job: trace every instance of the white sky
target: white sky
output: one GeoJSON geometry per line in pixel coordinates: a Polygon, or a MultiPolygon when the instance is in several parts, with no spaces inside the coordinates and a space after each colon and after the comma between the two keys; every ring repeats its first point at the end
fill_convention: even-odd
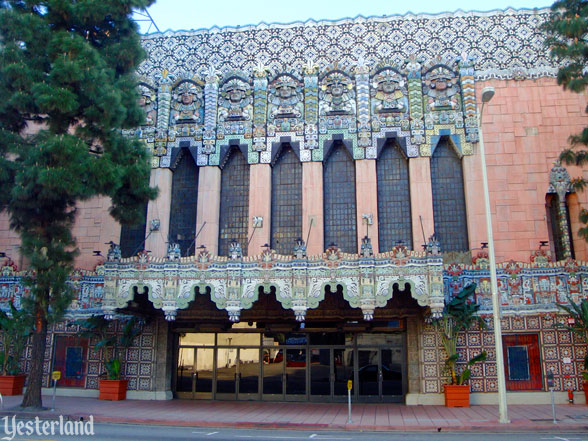
{"type": "MultiPolygon", "coordinates": [[[[147,10],[161,31],[170,30],[186,30],[206,28],[257,24],[261,22],[272,23],[289,23],[299,21],[305,21],[310,18],[317,20],[326,19],[334,20],[361,15],[366,16],[398,15],[409,12],[418,13],[429,13],[452,12],[458,9],[466,11],[488,11],[512,7],[516,9],[549,7],[553,0],[483,0],[478,2],[462,0],[412,0],[408,1],[386,0],[239,0],[159,0],[147,10]]],[[[157,32],[152,28],[148,31],[149,22],[140,22],[142,32],[157,32]]]]}

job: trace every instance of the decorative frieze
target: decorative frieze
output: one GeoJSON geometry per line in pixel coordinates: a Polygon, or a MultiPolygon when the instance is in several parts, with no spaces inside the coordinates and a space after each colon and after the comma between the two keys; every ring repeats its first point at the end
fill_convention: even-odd
{"type": "Polygon", "coordinates": [[[282,142],[297,142],[301,161],[323,161],[325,142],[340,138],[351,145],[354,159],[376,159],[379,143],[393,136],[404,146],[408,157],[431,155],[441,137],[450,137],[459,156],[473,154],[473,143],[478,142],[475,80],[490,78],[530,78],[554,74],[555,68],[542,45],[543,35],[539,29],[548,11],[509,11],[488,13],[459,13],[435,16],[430,15],[360,18],[336,22],[300,23],[286,26],[271,25],[271,37],[266,26],[224,30],[221,34],[210,31],[177,32],[145,36],[143,43],[150,57],[140,67],[142,104],[147,117],[145,126],[127,133],[141,138],[152,152],[153,167],[169,167],[170,150],[179,147],[178,139],[198,148],[198,166],[218,165],[221,147],[235,141],[248,146],[248,163],[271,163],[273,146],[282,142]],[[218,44],[241,51],[213,49],[218,44]]]}

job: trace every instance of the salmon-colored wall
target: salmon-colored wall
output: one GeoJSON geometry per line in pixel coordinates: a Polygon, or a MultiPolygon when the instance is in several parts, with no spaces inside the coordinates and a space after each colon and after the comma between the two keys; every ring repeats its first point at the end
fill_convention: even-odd
{"type": "Polygon", "coordinates": [[[210,253],[214,255],[218,254],[219,225],[220,205],[221,177],[221,171],[219,167],[213,166],[206,166],[199,169],[196,234],[200,233],[196,241],[196,246],[205,245],[210,253]]]}
{"type": "Polygon", "coordinates": [[[323,233],[324,229],[323,200],[323,165],[319,162],[303,162],[303,197],[302,210],[303,240],[307,242],[307,254],[310,256],[320,254],[324,252],[324,238],[323,233]],[[312,220],[312,228],[310,226],[312,220]]]}
{"type": "Polygon", "coordinates": [[[21,269],[25,266],[25,262],[24,262],[20,252],[20,239],[19,235],[10,229],[9,215],[5,210],[0,213],[0,252],[4,252],[8,258],[9,258],[21,269]]]}
{"type": "Polygon", "coordinates": [[[79,268],[91,270],[99,263],[103,261],[106,257],[109,245],[105,244],[111,241],[116,243],[120,243],[120,235],[121,227],[110,215],[108,210],[111,205],[111,198],[103,197],[96,197],[78,204],[76,220],[73,230],[73,235],[76,239],[78,248],[80,252],[76,260],[75,267],[79,268]],[[102,252],[102,257],[93,256],[93,250],[98,250],[102,252]]]}
{"type": "Polygon", "coordinates": [[[409,158],[409,174],[410,192],[413,246],[415,250],[421,250],[421,247],[416,244],[423,244],[423,230],[426,242],[433,235],[434,231],[433,209],[431,179],[430,166],[430,158],[427,157],[409,158]]]}
{"type": "Polygon", "coordinates": [[[358,245],[357,246],[358,251],[361,250],[361,240],[366,234],[366,225],[362,214],[372,214],[373,224],[369,226],[369,236],[371,239],[373,252],[377,254],[379,241],[378,232],[378,216],[377,193],[377,184],[376,163],[375,159],[355,160],[356,186],[356,200],[358,245]]]}
{"type": "MultiPolygon", "coordinates": [[[[546,218],[545,199],[548,188],[550,171],[561,150],[567,147],[569,135],[578,133],[588,125],[588,118],[584,112],[587,104],[586,95],[563,91],[553,78],[542,78],[537,80],[509,81],[494,80],[476,83],[477,101],[481,103],[481,92],[485,86],[493,86],[496,91],[494,98],[486,105],[483,118],[483,125],[495,246],[497,262],[509,260],[528,261],[531,253],[539,248],[539,240],[549,240],[546,218]]],[[[478,247],[485,235],[485,225],[481,220],[480,202],[472,189],[467,189],[468,226],[473,226],[470,230],[470,243],[478,247]]],[[[471,184],[478,188],[474,171],[480,161],[479,150],[476,146],[473,165],[467,158],[463,167],[473,172],[467,174],[466,188],[471,184]]],[[[578,243],[576,258],[586,259],[586,247],[578,243]]],[[[578,201],[585,206],[588,200],[588,193],[577,194],[578,201]]],[[[566,166],[572,177],[583,172],[575,167],[566,166]]],[[[577,237],[577,227],[572,234],[577,237]]]]}
{"type": "Polygon", "coordinates": [[[173,172],[169,169],[158,168],[151,171],[150,184],[151,187],[157,186],[159,190],[157,198],[148,204],[146,228],[146,234],[145,249],[150,251],[151,256],[161,258],[167,255],[167,241],[172,241],[176,238],[168,238],[169,234],[169,225],[171,209],[171,199],[173,172]],[[151,221],[156,219],[160,220],[160,226],[159,231],[150,232],[151,221]]]}
{"type": "Polygon", "coordinates": [[[251,238],[248,248],[247,254],[250,256],[260,255],[263,250],[263,245],[270,244],[271,217],[271,166],[268,164],[252,164],[250,167],[249,209],[248,228],[248,238],[251,238]],[[262,227],[253,231],[253,217],[263,217],[262,227]]]}

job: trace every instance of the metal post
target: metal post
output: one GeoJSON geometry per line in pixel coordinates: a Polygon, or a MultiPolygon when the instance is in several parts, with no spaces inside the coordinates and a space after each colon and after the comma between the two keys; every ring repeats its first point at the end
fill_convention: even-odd
{"type": "Polygon", "coordinates": [[[55,404],[56,388],[57,380],[55,379],[53,379],[53,384],[54,382],[53,389],[52,407],[51,411],[54,411],[55,409],[55,404]]]}
{"type": "Polygon", "coordinates": [[[351,390],[348,390],[348,423],[350,424],[352,423],[351,408],[351,390]]]}
{"type": "Polygon", "coordinates": [[[350,424],[352,423],[351,404],[351,396],[352,384],[352,380],[348,380],[347,386],[348,390],[348,424],[350,424]]]}
{"type": "Polygon", "coordinates": [[[553,424],[557,424],[556,415],[556,411],[554,393],[554,387],[550,388],[551,398],[552,408],[553,424]]]}
{"type": "Polygon", "coordinates": [[[492,88],[485,88],[482,97],[482,105],[481,110],[478,116],[478,124],[480,152],[485,209],[486,223],[488,239],[488,249],[490,269],[491,283],[495,346],[497,370],[498,390],[499,418],[499,422],[505,424],[509,423],[507,407],[504,362],[500,316],[500,305],[497,281],[493,234],[490,206],[487,173],[482,126],[481,126],[484,104],[492,98],[494,91],[492,88]]]}

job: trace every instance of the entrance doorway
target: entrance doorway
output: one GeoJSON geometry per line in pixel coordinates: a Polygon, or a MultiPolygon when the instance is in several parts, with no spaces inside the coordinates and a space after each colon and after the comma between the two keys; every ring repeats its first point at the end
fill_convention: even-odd
{"type": "Polygon", "coordinates": [[[175,387],[176,397],[192,399],[298,401],[336,402],[347,400],[347,382],[352,379],[353,385],[352,393],[354,401],[367,402],[403,402],[407,389],[405,333],[344,333],[340,332],[304,333],[234,333],[191,333],[181,335],[179,339],[175,387]]]}

